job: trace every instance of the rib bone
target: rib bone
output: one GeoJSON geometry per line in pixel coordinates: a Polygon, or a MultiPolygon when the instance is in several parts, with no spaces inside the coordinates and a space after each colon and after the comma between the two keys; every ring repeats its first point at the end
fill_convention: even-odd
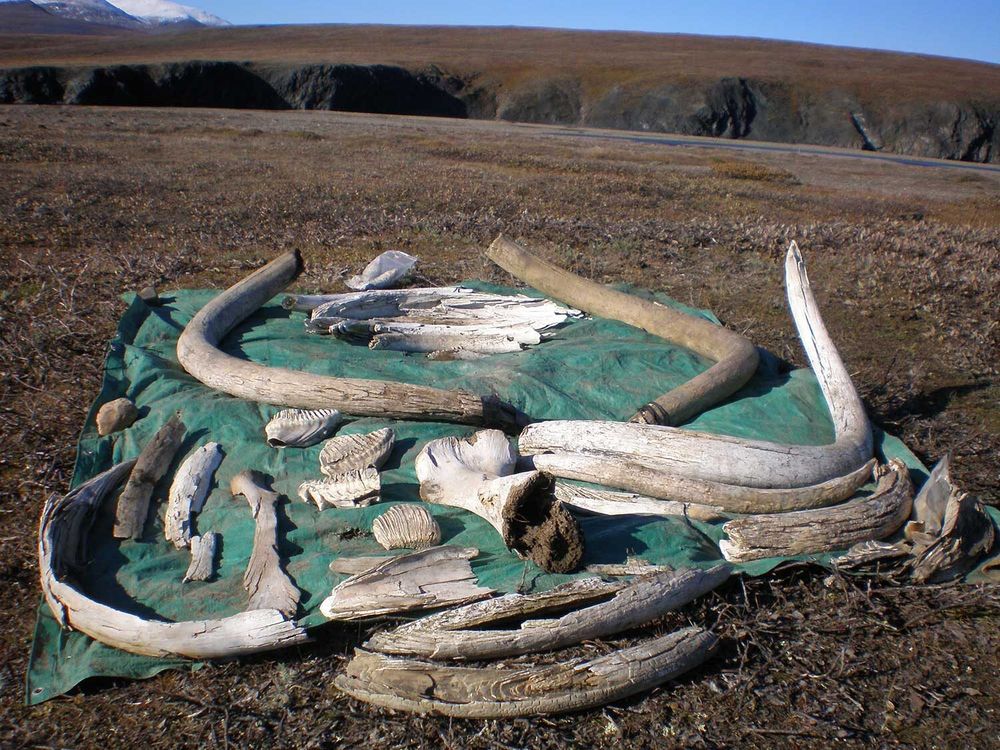
{"type": "Polygon", "coordinates": [[[786,281],[793,318],[830,410],[835,429],[835,441],[828,445],[791,445],[705,433],[655,425],[593,421],[553,421],[530,425],[522,432],[519,442],[521,453],[536,454],[552,452],[584,454],[605,460],[610,465],[622,460],[640,461],[666,477],[677,475],[689,479],[758,488],[796,488],[826,483],[860,470],[871,459],[873,451],[871,430],[862,403],[819,315],[798,249],[793,241],[786,258],[786,281]]]}

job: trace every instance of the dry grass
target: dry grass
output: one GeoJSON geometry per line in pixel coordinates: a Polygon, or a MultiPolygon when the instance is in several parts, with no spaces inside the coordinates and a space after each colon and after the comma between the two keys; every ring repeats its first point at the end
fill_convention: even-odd
{"type": "Polygon", "coordinates": [[[713,159],[710,165],[711,171],[718,176],[732,179],[781,184],[799,184],[794,174],[786,170],[774,167],[758,162],[754,162],[735,160],[713,159]]]}
{"type": "Polygon", "coordinates": [[[33,524],[46,494],[66,491],[76,436],[99,386],[105,346],[122,311],[119,293],[153,283],[161,288],[227,284],[285,249],[300,248],[308,261],[302,287],[328,289],[379,251],[397,247],[419,255],[427,282],[504,277],[481,259],[481,250],[501,230],[593,279],[636,283],[716,311],[724,321],[796,365],[803,362],[781,291],[781,254],[793,236],[804,249],[824,316],[876,422],[899,434],[928,462],[952,449],[957,482],[995,504],[1000,498],[997,472],[1000,231],[995,211],[1000,178],[984,170],[976,180],[959,180],[955,169],[926,169],[828,156],[760,156],[760,165],[792,174],[801,184],[718,178],[711,164],[725,152],[556,136],[550,130],[485,123],[304,112],[280,113],[0,107],[0,432],[5,448],[0,460],[0,577],[5,628],[0,643],[0,746],[109,747],[549,747],[621,745],[633,747],[892,747],[897,746],[990,747],[995,738],[1000,620],[996,588],[897,588],[805,570],[731,584],[663,624],[696,621],[714,626],[724,638],[721,654],[698,672],[649,696],[578,716],[534,721],[454,722],[379,712],[341,697],[328,685],[363,629],[331,628],[315,646],[131,684],[99,681],[71,697],[28,710],[18,705],[37,590],[33,524]]]}
{"type": "Polygon", "coordinates": [[[198,59],[284,63],[332,62],[365,64],[382,63],[422,69],[435,65],[447,71],[499,79],[507,87],[539,78],[578,77],[587,92],[603,91],[615,85],[643,84],[649,87],[687,81],[711,81],[728,76],[797,83],[801,92],[839,90],[884,101],[917,102],[969,98],[986,101],[1000,99],[1000,66],[955,59],[745,38],[521,28],[317,25],[207,29],[182,33],[107,38],[59,36],[0,35],[0,66],[180,61],[198,59]]]}

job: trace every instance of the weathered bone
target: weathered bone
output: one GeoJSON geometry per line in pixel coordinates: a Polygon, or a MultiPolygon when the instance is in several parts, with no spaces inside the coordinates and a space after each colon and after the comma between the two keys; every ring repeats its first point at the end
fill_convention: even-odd
{"type": "Polygon", "coordinates": [[[384,289],[390,287],[403,280],[410,274],[419,259],[404,252],[396,250],[389,250],[381,254],[371,261],[360,274],[350,278],[344,284],[350,288],[357,290],[384,289]]]}
{"type": "Polygon", "coordinates": [[[376,469],[370,467],[362,469],[350,471],[321,480],[307,480],[299,485],[297,493],[301,500],[315,504],[320,511],[333,507],[343,508],[366,507],[379,500],[381,488],[379,473],[376,469]]]}
{"type": "Polygon", "coordinates": [[[668,501],[631,493],[609,491],[556,482],[555,487],[555,496],[562,503],[575,511],[599,515],[634,515],[681,516],[708,522],[722,518],[725,512],[719,507],[695,503],[668,501]]]}
{"type": "Polygon", "coordinates": [[[179,337],[177,348],[178,359],[187,372],[209,387],[248,400],[305,409],[334,408],[349,414],[387,418],[439,420],[476,424],[492,424],[509,429],[524,421],[513,408],[490,397],[484,398],[462,391],[453,391],[386,381],[330,377],[254,363],[222,352],[218,347],[226,334],[297,277],[303,266],[298,252],[289,252],[281,256],[220,294],[197,313],[179,337]]]}
{"type": "Polygon", "coordinates": [[[448,437],[431,441],[418,454],[415,463],[421,498],[428,502],[462,508],[487,520],[500,534],[507,546],[548,572],[568,572],[576,568],[582,558],[584,541],[577,522],[553,497],[551,477],[536,471],[513,474],[517,458],[503,433],[496,430],[483,430],[466,439],[448,437]]]}
{"type": "Polygon", "coordinates": [[[185,426],[176,413],[166,422],[141,451],[131,475],[118,500],[113,531],[114,538],[126,538],[139,539],[142,535],[148,514],[151,497],[154,487],[167,471],[184,438],[185,426]]]}
{"type": "Polygon", "coordinates": [[[309,447],[329,437],[334,433],[342,420],[340,412],[335,409],[322,409],[310,410],[286,409],[278,412],[265,426],[265,434],[268,444],[272,447],[309,447]]]}
{"type": "Polygon", "coordinates": [[[328,619],[351,620],[466,603],[492,595],[492,589],[480,587],[468,561],[478,555],[478,549],[442,546],[389,558],[364,572],[354,575],[335,587],[328,598],[321,603],[320,610],[328,619]]]}
{"type": "Polygon", "coordinates": [[[696,627],[689,627],[634,646],[592,659],[581,658],[554,665],[505,668],[484,668],[456,667],[393,657],[357,649],[345,669],[334,681],[336,687],[354,698],[391,709],[469,718],[501,718],[562,713],[599,706],[648,690],[699,665],[712,653],[717,639],[713,634],[696,627]]]}
{"type": "Polygon", "coordinates": [[[501,235],[488,247],[487,257],[515,277],[545,294],[594,315],[621,321],[694,351],[715,361],[712,367],[642,408],[632,419],[644,423],[678,425],[732,394],[745,384],[756,370],[759,357],[756,349],[747,338],[705,320],[614,290],[572,274],[530,254],[526,249],[501,235]]]}
{"type": "Polygon", "coordinates": [[[377,632],[365,645],[366,649],[396,655],[442,660],[486,660],[554,650],[594,639],[602,638],[641,626],[681,607],[717,587],[730,576],[729,566],[719,565],[707,571],[692,569],[637,578],[629,582],[605,582],[597,578],[572,581],[540,594],[530,595],[511,594],[431,615],[389,631],[377,632]],[[573,606],[572,612],[549,620],[544,615],[573,606]],[[523,619],[518,628],[509,626],[514,619],[523,619]],[[489,627],[502,621],[503,627],[489,627]]]}
{"type": "Polygon", "coordinates": [[[849,375],[821,319],[796,243],[791,243],[786,260],[786,283],[791,311],[808,358],[816,374],[834,423],[835,441],[828,445],[791,445],[705,433],[655,425],[593,421],[553,421],[530,425],[523,431],[518,442],[522,453],[579,453],[606,460],[609,466],[620,460],[640,461],[665,475],[756,488],[798,488],[826,483],[859,471],[873,456],[871,427],[849,375]]]}
{"type": "Polygon", "coordinates": [[[246,498],[256,523],[252,551],[243,579],[244,587],[249,593],[248,609],[274,609],[291,618],[297,610],[300,593],[283,568],[278,549],[277,528],[277,512],[278,494],[263,487],[266,481],[262,475],[252,471],[242,471],[231,479],[230,489],[233,496],[242,495],[246,498]]]}
{"type": "Polygon", "coordinates": [[[776,513],[825,507],[851,496],[870,479],[877,461],[872,459],[855,471],[819,484],[789,489],[772,488],[764,489],[688,478],[650,463],[573,453],[546,453],[530,457],[530,462],[536,469],[561,477],[614,487],[664,500],[717,509],[727,513],[776,513]]]}
{"type": "Polygon", "coordinates": [[[220,619],[173,622],[149,620],[118,610],[89,598],[70,581],[82,580],[88,560],[87,538],[101,504],[133,468],[136,461],[128,461],[117,465],[81,485],[63,497],[54,495],[44,504],[39,531],[39,566],[42,591],[49,608],[61,626],[79,631],[104,644],[133,653],[157,657],[181,656],[196,659],[219,658],[270,650],[303,643],[309,640],[305,631],[276,610],[255,610],[220,619]]]}
{"type": "Polygon", "coordinates": [[[223,456],[219,443],[210,442],[194,451],[181,465],[176,472],[169,492],[164,524],[164,537],[179,549],[188,546],[192,537],[192,514],[201,512],[211,486],[213,474],[221,463],[223,456]]]}
{"type": "Polygon", "coordinates": [[[111,401],[101,406],[96,415],[95,422],[99,436],[106,436],[129,426],[135,422],[139,415],[138,410],[130,399],[122,397],[111,401]]]}
{"type": "Polygon", "coordinates": [[[374,520],[372,530],[376,541],[387,550],[403,548],[417,550],[439,545],[441,541],[441,530],[439,524],[424,506],[413,504],[400,504],[392,507],[374,520]]]}
{"type": "Polygon", "coordinates": [[[743,562],[771,557],[800,555],[847,549],[858,542],[883,539],[899,528],[910,514],[913,496],[913,488],[907,467],[897,459],[893,459],[882,471],[875,491],[872,495],[827,508],[779,514],[751,516],[727,522],[722,528],[730,539],[721,541],[719,546],[726,559],[732,562],[743,562]]]}
{"type": "Polygon", "coordinates": [[[624,563],[591,564],[583,568],[585,572],[607,577],[638,576],[643,576],[660,573],[673,573],[675,569],[671,566],[651,563],[639,557],[628,555],[624,563]]]}
{"type": "Polygon", "coordinates": [[[211,579],[214,573],[214,564],[217,546],[217,540],[218,534],[214,532],[208,532],[199,536],[190,537],[191,560],[188,568],[183,578],[183,582],[196,581],[207,581],[211,579]]]}
{"type": "Polygon", "coordinates": [[[392,428],[384,428],[365,434],[356,434],[339,436],[327,440],[322,449],[319,457],[321,474],[330,478],[347,472],[371,467],[379,469],[392,451],[395,441],[395,434],[392,428]]]}

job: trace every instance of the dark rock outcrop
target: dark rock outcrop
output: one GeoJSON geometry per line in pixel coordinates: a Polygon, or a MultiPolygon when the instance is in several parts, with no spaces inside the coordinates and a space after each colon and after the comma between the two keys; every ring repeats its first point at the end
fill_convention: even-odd
{"type": "Polygon", "coordinates": [[[941,101],[896,103],[861,98],[850,92],[807,88],[788,83],[729,77],[707,82],[692,81],[662,85],[628,84],[594,92],[572,77],[536,78],[514,85],[475,74],[448,73],[434,66],[418,72],[390,65],[257,65],[248,63],[195,61],[183,63],[77,68],[40,67],[0,70],[0,103],[44,103],[279,109],[319,109],[390,114],[445,116],[600,127],[888,151],[916,156],[1000,163],[1000,102],[941,101]]]}

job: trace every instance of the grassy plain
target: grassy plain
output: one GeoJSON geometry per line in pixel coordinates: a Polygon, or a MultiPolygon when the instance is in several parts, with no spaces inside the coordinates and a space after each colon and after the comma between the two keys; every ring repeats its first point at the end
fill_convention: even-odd
{"type": "MultiPolygon", "coordinates": [[[[395,247],[421,256],[422,281],[435,284],[471,277],[506,280],[480,253],[501,230],[572,270],[603,282],[627,281],[715,311],[723,321],[798,367],[805,364],[783,301],[781,259],[790,238],[800,241],[822,309],[875,422],[900,436],[928,463],[952,450],[956,482],[995,505],[1000,499],[996,454],[1000,446],[1000,174],[998,170],[917,166],[828,154],[748,153],[580,136],[574,129],[313,112],[253,112],[0,106],[0,577],[4,631],[0,641],[0,746],[8,747],[373,747],[551,748],[615,744],[627,747],[990,747],[996,736],[1000,687],[1000,594],[996,587],[902,587],[797,568],[763,579],[736,581],[658,625],[660,629],[692,620],[715,627],[725,645],[706,667],[650,695],[580,716],[529,721],[463,722],[385,713],[346,699],[329,687],[346,654],[366,633],[363,626],[335,630],[314,646],[134,683],[101,682],[32,710],[19,705],[38,588],[34,523],[46,494],[67,490],[76,438],[99,387],[105,347],[124,308],[119,294],[153,283],[160,288],[227,285],[282,251],[298,247],[307,259],[302,288],[334,290],[374,254],[395,247]]],[[[581,648],[601,652],[615,644],[587,643],[581,648]]]]}

